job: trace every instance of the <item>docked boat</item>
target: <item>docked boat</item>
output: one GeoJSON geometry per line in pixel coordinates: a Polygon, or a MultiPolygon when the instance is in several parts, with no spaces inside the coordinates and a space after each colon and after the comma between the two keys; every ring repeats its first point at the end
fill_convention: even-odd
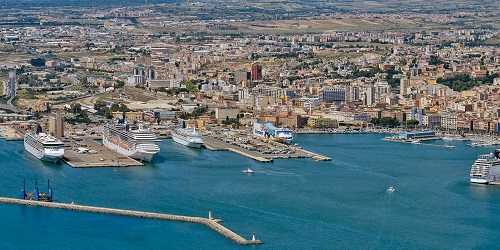
{"type": "Polygon", "coordinates": [[[123,122],[123,119],[105,124],[102,136],[103,141],[103,145],[124,155],[142,161],[152,162],[153,157],[161,150],[157,144],[160,140],[158,140],[154,131],[149,127],[143,124],[133,125],[123,122]]]}
{"type": "Polygon", "coordinates": [[[41,132],[41,127],[38,125],[36,133],[28,132],[24,135],[24,144],[25,150],[37,158],[44,161],[55,163],[59,162],[64,155],[64,143],[53,136],[52,135],[41,132]]]}
{"type": "Polygon", "coordinates": [[[474,147],[486,147],[496,145],[496,143],[492,141],[476,141],[466,144],[467,146],[474,147]]]}
{"type": "Polygon", "coordinates": [[[185,127],[184,122],[182,126],[182,127],[176,129],[172,131],[172,137],[173,141],[182,145],[194,148],[201,148],[204,144],[203,138],[202,136],[195,128],[185,127]]]}
{"type": "Polygon", "coordinates": [[[268,122],[256,122],[255,124],[254,122],[253,134],[260,137],[268,138],[271,140],[287,144],[291,144],[293,140],[292,131],[292,130],[283,127],[279,128],[275,127],[272,123],[268,122]]]}
{"type": "Polygon", "coordinates": [[[500,149],[496,149],[494,153],[479,155],[478,159],[474,163],[471,168],[470,175],[470,182],[472,183],[487,184],[495,181],[500,180],[500,149]]]}

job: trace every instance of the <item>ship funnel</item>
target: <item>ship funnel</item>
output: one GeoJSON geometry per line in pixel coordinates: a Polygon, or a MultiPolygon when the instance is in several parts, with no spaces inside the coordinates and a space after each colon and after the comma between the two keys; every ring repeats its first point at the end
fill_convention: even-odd
{"type": "Polygon", "coordinates": [[[36,134],[38,134],[42,132],[42,129],[40,124],[38,124],[36,130],[36,134]]]}

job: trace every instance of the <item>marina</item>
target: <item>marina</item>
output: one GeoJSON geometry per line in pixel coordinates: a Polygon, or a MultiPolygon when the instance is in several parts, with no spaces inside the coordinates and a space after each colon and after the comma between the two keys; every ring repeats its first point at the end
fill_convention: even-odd
{"type": "Polygon", "coordinates": [[[31,200],[17,199],[2,197],[0,197],[0,203],[40,207],[49,208],[69,210],[94,213],[124,216],[143,218],[184,222],[199,224],[203,225],[225,237],[239,245],[251,245],[262,244],[263,242],[255,239],[255,235],[254,234],[252,240],[248,240],[228,229],[220,224],[221,220],[212,218],[212,213],[210,210],[208,218],[184,216],[178,215],[156,213],[139,211],[127,210],[111,208],[99,207],[73,204],[50,202],[43,202],[31,200]]]}
{"type": "MultiPolygon", "coordinates": [[[[317,163],[310,158],[275,160],[273,164],[261,163],[228,151],[197,150],[182,146],[170,140],[160,142],[159,160],[140,168],[97,168],[81,169],[39,161],[23,150],[22,142],[0,141],[5,167],[0,170],[4,178],[0,196],[18,199],[22,178],[27,178],[26,187],[30,193],[36,177],[39,181],[39,188],[45,192],[47,178],[55,191],[55,202],[161,213],[207,217],[208,211],[214,211],[214,219],[221,215],[224,222],[220,224],[250,241],[253,231],[263,243],[258,249],[307,249],[319,242],[338,248],[372,248],[377,249],[405,247],[410,248],[439,248],[446,245],[452,248],[494,248],[498,235],[498,229],[483,221],[500,219],[498,186],[471,184],[468,173],[478,155],[490,153],[491,149],[476,147],[467,147],[463,141],[455,141],[456,150],[434,147],[413,147],[408,144],[382,142],[383,134],[360,134],[314,135],[296,135],[299,145],[310,152],[331,157],[332,161],[317,163]],[[480,242],[474,241],[477,237],[466,232],[474,231],[488,238],[480,242]],[[256,173],[250,174],[243,172],[249,168],[256,173]],[[386,192],[391,185],[395,192],[386,192]],[[471,222],[464,224],[464,218],[471,222]]],[[[68,249],[77,245],[88,250],[97,245],[110,249],[234,249],[237,245],[204,225],[126,216],[109,216],[101,214],[0,204],[0,211],[4,214],[2,235],[6,240],[0,247],[8,250],[11,242],[31,248],[44,249],[48,240],[53,248],[68,249]],[[28,232],[43,236],[47,241],[27,241],[18,235],[28,232]],[[48,231],[59,233],[44,235],[48,231]]]]}

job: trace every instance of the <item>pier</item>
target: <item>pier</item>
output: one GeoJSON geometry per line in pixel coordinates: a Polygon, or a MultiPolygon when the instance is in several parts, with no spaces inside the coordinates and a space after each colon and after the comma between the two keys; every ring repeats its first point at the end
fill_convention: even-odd
{"type": "Polygon", "coordinates": [[[140,162],[129,157],[123,155],[115,151],[110,149],[95,141],[89,138],[85,138],[80,142],[80,146],[73,145],[75,149],[74,150],[66,149],[62,161],[75,168],[107,167],[120,167],[139,166],[143,166],[144,164],[140,162]],[[79,152],[77,147],[85,148],[87,150],[79,152]]]}
{"type": "Polygon", "coordinates": [[[100,207],[62,203],[46,202],[41,202],[37,201],[16,199],[3,197],[0,197],[0,203],[22,205],[68,210],[95,213],[143,218],[174,221],[186,222],[204,225],[237,244],[244,245],[251,245],[262,244],[262,241],[253,239],[252,240],[248,240],[228,229],[220,224],[221,220],[213,219],[210,211],[208,218],[184,216],[178,215],[167,214],[120,209],[100,207]]]}
{"type": "Polygon", "coordinates": [[[267,142],[261,141],[258,143],[264,143],[266,148],[275,148],[279,146],[283,147],[287,149],[286,151],[277,151],[278,153],[267,153],[260,152],[254,149],[252,151],[248,146],[247,148],[231,143],[225,141],[219,138],[219,139],[211,137],[204,137],[204,143],[206,148],[210,150],[226,150],[237,153],[260,162],[273,162],[274,159],[281,158],[285,159],[290,158],[312,158],[319,161],[330,161],[331,158],[310,152],[309,151],[291,146],[289,146],[275,142],[267,142]]]}

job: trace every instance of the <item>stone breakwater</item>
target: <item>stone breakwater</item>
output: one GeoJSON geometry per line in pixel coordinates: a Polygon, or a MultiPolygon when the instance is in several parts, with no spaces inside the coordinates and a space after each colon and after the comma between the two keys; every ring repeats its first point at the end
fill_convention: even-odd
{"type": "Polygon", "coordinates": [[[203,225],[211,229],[234,242],[241,245],[247,245],[262,244],[263,242],[259,240],[248,240],[219,224],[219,220],[215,220],[210,218],[195,217],[176,215],[148,212],[128,210],[110,208],[90,206],[72,204],[48,202],[43,202],[0,197],[0,203],[23,205],[51,208],[87,212],[105,214],[144,218],[174,221],[194,223],[203,225]]]}

